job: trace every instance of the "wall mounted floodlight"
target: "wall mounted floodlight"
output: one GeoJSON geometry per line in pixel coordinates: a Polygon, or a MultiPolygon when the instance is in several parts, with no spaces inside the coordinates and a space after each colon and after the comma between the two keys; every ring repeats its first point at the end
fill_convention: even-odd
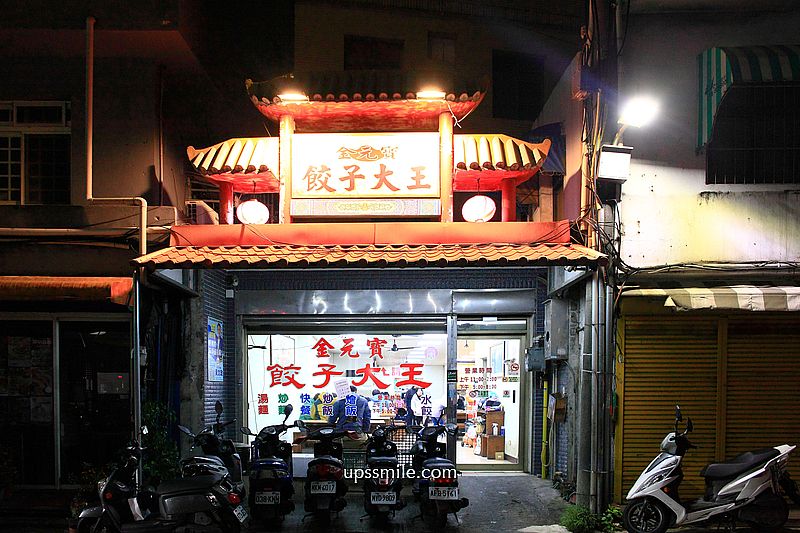
{"type": "Polygon", "coordinates": [[[614,138],[613,145],[621,144],[622,134],[628,126],[638,127],[642,127],[651,123],[659,113],[660,105],[656,99],[646,96],[637,96],[629,100],[622,106],[620,115],[618,122],[621,126],[614,138]]]}

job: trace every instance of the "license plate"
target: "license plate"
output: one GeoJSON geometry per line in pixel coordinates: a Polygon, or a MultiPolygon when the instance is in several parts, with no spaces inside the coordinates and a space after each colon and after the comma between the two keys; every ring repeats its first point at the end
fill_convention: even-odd
{"type": "Polygon", "coordinates": [[[310,492],[312,494],[336,494],[336,481],[311,481],[310,492]]]}
{"type": "Polygon", "coordinates": [[[280,492],[255,492],[255,505],[276,505],[280,503],[280,492]]]}
{"type": "Polygon", "coordinates": [[[248,515],[247,510],[245,509],[243,505],[240,505],[233,509],[233,511],[236,517],[240,522],[241,523],[245,522],[246,519],[247,521],[248,515]]]}
{"type": "Polygon", "coordinates": [[[429,499],[434,500],[457,500],[459,497],[459,491],[458,487],[429,487],[429,499]]]}
{"type": "Polygon", "coordinates": [[[385,504],[392,505],[396,504],[397,500],[397,494],[393,490],[388,492],[372,492],[370,496],[370,504],[387,505],[385,504]]]}

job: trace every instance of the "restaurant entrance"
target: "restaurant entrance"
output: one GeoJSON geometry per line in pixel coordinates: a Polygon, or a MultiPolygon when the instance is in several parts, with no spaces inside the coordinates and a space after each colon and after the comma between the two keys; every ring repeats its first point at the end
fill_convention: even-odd
{"type": "MultiPolygon", "coordinates": [[[[458,438],[451,445],[457,464],[471,470],[524,470],[524,452],[529,446],[529,431],[523,414],[532,407],[525,399],[527,384],[519,364],[527,333],[528,320],[483,317],[467,320],[450,319],[457,327],[459,335],[448,335],[448,317],[304,317],[255,320],[245,324],[242,341],[245,346],[243,405],[248,427],[254,430],[282,422],[286,404],[295,406],[293,418],[304,420],[307,426],[324,425],[333,412],[333,404],[352,386],[369,401],[371,420],[370,429],[391,424],[409,427],[447,423],[449,414],[459,426],[458,438]],[[420,389],[418,400],[411,399],[412,389],[420,389]]],[[[395,433],[401,461],[409,463],[416,432],[406,429],[395,433]]],[[[311,453],[298,442],[295,446],[295,454],[311,453]]],[[[293,428],[285,439],[295,442],[298,431],[293,428]]],[[[349,467],[359,463],[351,457],[349,467]]]]}

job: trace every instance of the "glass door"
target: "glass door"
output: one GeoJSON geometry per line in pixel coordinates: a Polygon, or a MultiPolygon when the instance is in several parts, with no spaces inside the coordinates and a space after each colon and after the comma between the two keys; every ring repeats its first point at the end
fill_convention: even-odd
{"type": "Polygon", "coordinates": [[[71,484],[77,482],[85,470],[101,468],[111,461],[130,438],[132,428],[130,398],[130,325],[128,321],[59,321],[60,411],[61,483],[71,484]]]}
{"type": "Polygon", "coordinates": [[[523,341],[526,321],[459,321],[459,334],[457,340],[457,388],[458,392],[457,415],[459,434],[457,445],[457,461],[460,466],[477,469],[522,469],[522,454],[527,438],[523,415],[525,411],[521,365],[523,341]]]}

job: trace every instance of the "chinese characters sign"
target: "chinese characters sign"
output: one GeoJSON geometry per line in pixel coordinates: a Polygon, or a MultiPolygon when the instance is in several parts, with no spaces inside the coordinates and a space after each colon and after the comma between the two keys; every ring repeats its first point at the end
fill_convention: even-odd
{"type": "Polygon", "coordinates": [[[325,198],[438,198],[440,194],[439,155],[439,133],[387,133],[383,134],[297,134],[292,139],[292,199],[325,198]]]}

